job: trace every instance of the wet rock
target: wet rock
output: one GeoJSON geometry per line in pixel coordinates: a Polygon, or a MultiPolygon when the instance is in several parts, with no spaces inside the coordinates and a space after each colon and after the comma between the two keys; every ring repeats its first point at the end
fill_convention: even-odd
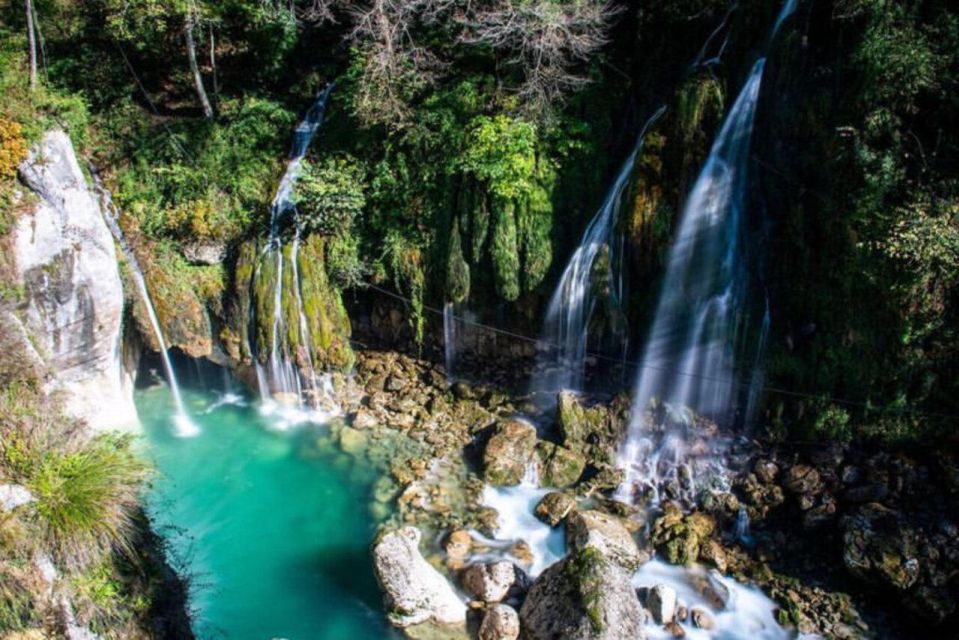
{"type": "Polygon", "coordinates": [[[539,463],[541,482],[543,486],[562,488],[575,484],[582,474],[587,463],[584,456],[571,450],[546,441],[540,441],[536,446],[536,453],[539,463]]]}
{"type": "Polygon", "coordinates": [[[876,581],[900,590],[905,590],[913,586],[919,577],[920,565],[915,533],[905,525],[898,513],[877,503],[873,503],[864,506],[842,520],[843,538],[843,561],[848,570],[858,577],[871,582],[876,581]]]}
{"type": "Polygon", "coordinates": [[[520,611],[524,637],[533,640],[641,640],[646,637],[643,628],[644,614],[630,581],[630,573],[607,559],[593,547],[574,552],[545,570],[534,583],[520,611]]]}
{"type": "Polygon", "coordinates": [[[772,461],[767,459],[759,459],[754,466],[754,472],[759,480],[766,484],[774,483],[779,473],[779,466],[772,461]]]}
{"type": "Polygon", "coordinates": [[[697,511],[685,516],[677,503],[669,502],[664,505],[664,514],[653,522],[650,538],[651,542],[667,561],[673,564],[690,564],[696,561],[700,554],[701,547],[715,529],[715,521],[709,516],[697,511]]]}
{"type": "Polygon", "coordinates": [[[791,467],[787,470],[784,479],[784,486],[793,493],[798,494],[808,494],[817,495],[822,489],[822,484],[819,472],[814,468],[808,465],[799,464],[791,467]]]}
{"type": "Polygon", "coordinates": [[[646,606],[655,621],[660,624],[665,624],[673,621],[676,612],[677,598],[677,594],[675,590],[667,585],[659,584],[651,588],[647,596],[646,602],[646,606]]]}
{"type": "Polygon", "coordinates": [[[377,580],[384,593],[391,622],[398,626],[404,627],[429,621],[447,625],[465,625],[466,606],[443,576],[426,561],[420,553],[418,547],[421,535],[418,529],[411,526],[396,530],[386,530],[379,535],[373,544],[373,564],[377,580]]]}
{"type": "Polygon", "coordinates": [[[465,530],[460,529],[451,532],[446,541],[444,548],[449,557],[456,560],[463,560],[469,556],[473,544],[473,540],[470,534],[465,530]]]}
{"type": "Polygon", "coordinates": [[[719,580],[715,572],[711,572],[705,576],[695,576],[691,581],[694,587],[715,610],[723,610],[727,605],[731,596],[729,589],[719,580]]]}
{"type": "Polygon", "coordinates": [[[366,433],[350,427],[343,427],[340,433],[340,445],[344,452],[355,456],[361,454],[367,448],[368,440],[366,433]]]}
{"type": "Polygon", "coordinates": [[[568,391],[563,391],[558,394],[557,423],[565,445],[572,449],[576,449],[586,443],[591,434],[597,433],[601,434],[605,432],[608,419],[608,409],[600,405],[589,408],[583,406],[575,393],[568,391]]]}
{"type": "Polygon", "coordinates": [[[675,638],[684,638],[686,634],[682,626],[678,623],[674,621],[670,621],[664,625],[665,630],[669,633],[675,638]]]}
{"type": "Polygon", "coordinates": [[[725,550],[721,544],[715,540],[709,540],[700,545],[699,555],[699,559],[709,563],[716,567],[722,573],[726,573],[728,566],[727,555],[725,550]]]}
{"type": "Polygon", "coordinates": [[[351,425],[354,429],[362,430],[375,428],[378,424],[378,420],[372,412],[364,409],[360,409],[352,416],[351,425]]]}
{"type": "Polygon", "coordinates": [[[409,381],[405,378],[399,375],[392,375],[387,379],[384,387],[386,391],[395,392],[401,391],[409,386],[409,381]]]}
{"type": "Polygon", "coordinates": [[[690,613],[691,621],[694,627],[705,630],[710,630],[714,628],[715,622],[711,614],[701,608],[693,608],[690,613]]]}
{"type": "Polygon", "coordinates": [[[499,423],[487,444],[484,453],[484,477],[489,484],[496,486],[510,486],[519,484],[524,476],[526,467],[532,456],[536,445],[536,431],[534,427],[526,423],[514,420],[507,420],[499,423]]]}
{"type": "Polygon", "coordinates": [[[466,592],[477,599],[489,603],[496,603],[505,599],[510,589],[517,580],[517,573],[513,564],[507,560],[488,564],[480,563],[469,566],[463,573],[461,578],[463,587],[466,592]]]}
{"type": "Polygon", "coordinates": [[[641,553],[632,535],[619,518],[597,511],[576,511],[567,517],[567,527],[566,532],[567,542],[570,547],[578,550],[595,549],[612,562],[631,572],[636,570],[649,559],[648,554],[641,553]]]}
{"type": "Polygon", "coordinates": [[[505,604],[497,604],[486,612],[479,629],[478,640],[515,640],[519,637],[520,629],[520,623],[519,616],[515,609],[505,604]]]}
{"type": "Polygon", "coordinates": [[[553,527],[557,526],[576,507],[576,503],[575,499],[568,495],[560,492],[552,492],[544,496],[537,505],[534,512],[537,518],[553,527]]]}

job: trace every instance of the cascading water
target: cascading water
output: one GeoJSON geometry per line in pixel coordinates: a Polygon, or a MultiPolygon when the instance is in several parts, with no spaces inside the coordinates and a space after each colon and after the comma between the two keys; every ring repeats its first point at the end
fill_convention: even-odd
{"type": "Polygon", "coordinates": [[[456,352],[456,325],[455,308],[453,303],[448,302],[444,305],[443,314],[444,348],[445,362],[445,369],[447,380],[452,382],[454,378],[454,371],[456,352]]]}
{"type": "MultiPolygon", "coordinates": [[[[697,473],[713,465],[710,437],[690,437],[693,425],[691,410],[719,419],[727,418],[733,409],[735,390],[740,386],[736,358],[741,349],[736,346],[746,332],[746,301],[748,274],[742,243],[750,143],[766,57],[757,60],[715,139],[709,155],[687,199],[670,256],[652,328],[646,344],[635,389],[629,434],[618,461],[627,474],[618,496],[626,500],[636,491],[651,492],[656,500],[664,477],[671,485],[671,497],[694,497],[697,473]],[[648,411],[652,400],[667,411],[648,411]],[[661,445],[669,447],[670,455],[660,456],[661,445]]],[[[788,0],[778,15],[769,38],[771,43],[778,29],[795,8],[795,0],[788,0]]]]}
{"type": "Polygon", "coordinates": [[[118,221],[118,213],[109,191],[103,186],[96,168],[90,165],[91,174],[93,178],[95,187],[100,197],[102,211],[107,225],[124,255],[129,266],[131,274],[145,308],[159,347],[159,351],[175,407],[173,420],[176,434],[182,437],[192,437],[199,434],[199,429],[187,414],[173,366],[168,354],[167,347],[148,288],[137,258],[127,242],[118,221]]]}
{"type": "Polygon", "coordinates": [[[271,206],[270,233],[260,261],[273,261],[275,265],[275,279],[273,285],[273,312],[270,351],[265,363],[256,357],[256,370],[261,396],[265,399],[278,399],[285,404],[299,406],[303,400],[304,385],[314,393],[324,397],[328,409],[335,409],[326,380],[318,381],[312,360],[312,342],[301,296],[298,257],[302,229],[292,192],[300,173],[301,165],[311,142],[324,119],[327,102],[334,86],[331,82],[317,96],[316,100],[295,130],[288,163],[271,206]],[[284,295],[292,296],[295,307],[296,328],[302,348],[298,354],[291,353],[291,346],[285,338],[288,334],[287,319],[284,315],[284,295]],[[285,255],[284,232],[291,229],[293,234],[289,244],[289,256],[285,255]],[[289,260],[289,291],[284,291],[285,278],[284,263],[289,260]]]}
{"type": "Polygon", "coordinates": [[[577,248],[571,258],[549,303],[541,339],[547,346],[547,351],[542,353],[530,389],[549,398],[562,389],[581,390],[583,383],[589,324],[597,299],[594,265],[604,250],[609,253],[609,265],[604,281],[615,306],[622,298],[622,285],[618,269],[619,256],[615,254],[615,224],[623,193],[631,175],[648,130],[667,110],[663,105],[645,123],[631,152],[624,162],[602,205],[587,227],[577,248]]]}

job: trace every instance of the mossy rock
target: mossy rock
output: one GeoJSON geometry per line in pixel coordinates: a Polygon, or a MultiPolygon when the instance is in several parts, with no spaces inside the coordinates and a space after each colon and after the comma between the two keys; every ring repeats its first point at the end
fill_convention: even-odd
{"type": "Polygon", "coordinates": [[[566,447],[575,450],[580,449],[586,445],[590,436],[594,434],[601,438],[607,436],[609,420],[609,413],[606,407],[599,405],[589,408],[583,406],[574,392],[564,391],[558,395],[558,408],[557,419],[559,429],[566,447]]]}
{"type": "Polygon", "coordinates": [[[570,486],[576,483],[585,469],[586,461],[584,456],[571,450],[547,441],[539,441],[536,446],[536,453],[539,465],[541,482],[545,486],[561,488],[570,486]]]}
{"type": "Polygon", "coordinates": [[[490,484],[496,486],[514,486],[520,483],[525,473],[526,467],[533,455],[536,444],[536,431],[534,427],[526,423],[514,420],[508,420],[499,423],[487,444],[484,453],[484,478],[490,484]]]}
{"type": "Polygon", "coordinates": [[[651,543],[667,562],[674,564],[691,565],[699,559],[701,549],[715,530],[715,521],[709,516],[700,512],[695,512],[685,515],[676,503],[666,503],[663,514],[653,522],[650,538],[651,543]]]}

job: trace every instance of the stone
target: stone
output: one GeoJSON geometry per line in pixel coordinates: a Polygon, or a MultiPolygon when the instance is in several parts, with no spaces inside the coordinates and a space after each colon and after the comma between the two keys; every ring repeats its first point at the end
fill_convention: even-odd
{"type": "Polygon", "coordinates": [[[651,588],[648,593],[646,601],[646,606],[655,621],[659,624],[665,624],[673,621],[676,612],[677,600],[677,594],[674,588],[667,585],[659,584],[651,588]]]}
{"type": "Polygon", "coordinates": [[[575,551],[562,560],[547,568],[534,582],[520,610],[520,617],[524,638],[530,640],[642,640],[646,637],[643,627],[645,616],[635,592],[630,583],[630,573],[607,559],[593,547],[575,551]]]}
{"type": "Polygon", "coordinates": [[[589,510],[591,511],[577,511],[568,516],[566,533],[567,543],[573,549],[581,550],[592,548],[598,551],[609,560],[632,573],[649,559],[648,555],[641,553],[632,535],[619,518],[602,512],[589,510]]]}
{"type": "Polygon", "coordinates": [[[727,554],[722,545],[717,541],[712,539],[707,541],[700,546],[699,559],[712,564],[722,573],[726,573],[728,566],[727,554]]]}
{"type": "Polygon", "coordinates": [[[368,438],[366,433],[350,427],[343,427],[340,433],[340,445],[344,452],[355,456],[360,454],[367,448],[368,438]]]}
{"type": "Polygon", "coordinates": [[[868,582],[875,582],[900,590],[906,590],[915,585],[920,575],[919,551],[915,532],[904,524],[899,513],[877,503],[869,503],[842,519],[841,526],[843,533],[843,561],[847,569],[856,576],[868,582]]]}
{"type": "Polygon", "coordinates": [[[673,502],[663,504],[664,514],[654,520],[650,536],[650,540],[654,547],[663,555],[664,559],[673,564],[691,564],[699,558],[701,547],[715,529],[715,521],[709,516],[700,512],[694,512],[688,515],[683,513],[679,505],[673,502]]]}
{"type": "Polygon", "coordinates": [[[695,576],[691,581],[694,587],[714,609],[721,610],[726,607],[731,597],[729,590],[718,578],[718,574],[712,570],[707,576],[695,576]]]}
{"type": "Polygon", "coordinates": [[[514,565],[506,560],[489,564],[481,563],[473,564],[464,571],[461,579],[464,590],[470,595],[482,601],[489,603],[496,603],[505,599],[510,589],[516,581],[517,577],[514,565]]]}
{"type": "Polygon", "coordinates": [[[814,468],[808,465],[798,464],[789,468],[786,473],[784,479],[784,486],[793,493],[798,494],[809,494],[816,495],[823,489],[819,472],[814,468]]]}
{"type": "Polygon", "coordinates": [[[17,484],[0,484],[0,511],[5,512],[11,511],[21,506],[34,502],[35,498],[31,492],[24,486],[17,484]]]}
{"type": "Polygon", "coordinates": [[[360,409],[352,416],[351,425],[354,429],[363,430],[374,428],[378,425],[378,421],[374,414],[370,411],[365,409],[360,409]]]}
{"type": "Polygon", "coordinates": [[[374,572],[381,589],[384,593],[390,619],[393,624],[403,627],[431,621],[439,624],[461,626],[466,624],[466,606],[446,579],[423,558],[418,547],[421,536],[420,531],[412,526],[394,530],[383,530],[373,544],[373,558],[374,572]]]}
{"type": "Polygon", "coordinates": [[[543,497],[535,508],[534,515],[543,522],[548,524],[552,527],[558,526],[576,506],[576,502],[574,498],[564,493],[558,492],[550,492],[543,497]]]}
{"type": "Polygon", "coordinates": [[[228,247],[225,242],[202,241],[193,241],[181,245],[182,255],[191,263],[195,265],[216,265],[222,263],[227,255],[228,247]]]}
{"type": "Polygon", "coordinates": [[[519,637],[520,629],[520,623],[519,616],[515,609],[505,604],[498,604],[489,609],[484,616],[478,634],[479,640],[515,640],[519,637]]]}
{"type": "Polygon", "coordinates": [[[698,607],[692,609],[690,613],[691,622],[694,627],[705,630],[712,630],[715,626],[715,622],[710,613],[703,609],[698,607]]]}
{"type": "Polygon", "coordinates": [[[677,638],[684,638],[686,634],[682,626],[678,623],[674,621],[670,621],[664,625],[665,629],[672,637],[677,638]]]}
{"type": "Polygon", "coordinates": [[[490,484],[496,486],[511,486],[520,484],[533,454],[536,443],[536,430],[531,424],[515,420],[506,420],[498,423],[484,450],[484,478],[490,484]]]}
{"type": "Polygon", "coordinates": [[[66,132],[55,130],[46,133],[19,168],[21,180],[39,197],[33,213],[20,215],[12,232],[10,245],[17,283],[23,287],[23,326],[51,374],[43,390],[60,394],[66,414],[83,420],[94,429],[136,429],[139,423],[133,400],[132,379],[121,364],[121,333],[124,311],[124,294],[113,237],[104,219],[99,199],[88,185],[66,132]]]}
{"type": "Polygon", "coordinates": [[[541,484],[545,486],[561,488],[575,484],[582,474],[586,465],[586,460],[583,455],[566,448],[547,441],[540,441],[536,446],[536,452],[539,462],[541,484]]]}
{"type": "Polygon", "coordinates": [[[570,391],[563,391],[558,394],[557,413],[557,421],[564,445],[572,449],[577,449],[586,443],[591,434],[605,432],[608,420],[608,413],[606,408],[602,406],[587,408],[581,405],[578,395],[570,391]]]}
{"type": "Polygon", "coordinates": [[[773,461],[766,459],[758,459],[754,466],[754,472],[756,476],[762,483],[769,484],[775,482],[779,472],[779,467],[773,461]]]}
{"type": "Polygon", "coordinates": [[[447,554],[451,559],[462,560],[468,557],[472,548],[473,540],[468,531],[460,529],[451,532],[447,539],[444,547],[447,554]]]}

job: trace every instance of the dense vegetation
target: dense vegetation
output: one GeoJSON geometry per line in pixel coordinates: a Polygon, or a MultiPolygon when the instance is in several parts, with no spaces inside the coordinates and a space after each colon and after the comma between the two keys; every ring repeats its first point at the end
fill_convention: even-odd
{"type": "MultiPolygon", "coordinates": [[[[0,177],[8,194],[23,143],[54,122],[62,124],[108,175],[128,229],[149,264],[151,283],[212,313],[225,343],[243,342],[233,269],[192,263],[186,258],[197,245],[227,246],[234,257],[265,237],[271,201],[294,123],[326,82],[337,81],[325,126],[310,155],[297,197],[314,256],[336,292],[360,291],[366,281],[386,286],[412,298],[412,334],[423,339],[427,304],[464,300],[489,320],[527,328],[537,323],[544,298],[642,122],[661,102],[669,105],[668,118],[650,134],[623,223],[627,238],[633,344],[641,344],[649,304],[682,199],[728,102],[763,43],[777,8],[761,2],[743,2],[728,20],[728,44],[719,63],[688,76],[685,69],[727,12],[724,2],[693,0],[643,5],[575,0],[372,0],[368,2],[231,0],[227,2],[33,0],[41,36],[37,88],[30,91],[26,17],[19,2],[3,6],[0,177]]],[[[762,276],[774,317],[767,374],[769,385],[818,396],[823,400],[768,394],[766,423],[796,437],[922,437],[947,425],[932,413],[956,413],[959,219],[955,176],[959,17],[943,0],[840,0],[803,4],[773,48],[754,150],[754,231],[767,249],[762,276]]]]}

